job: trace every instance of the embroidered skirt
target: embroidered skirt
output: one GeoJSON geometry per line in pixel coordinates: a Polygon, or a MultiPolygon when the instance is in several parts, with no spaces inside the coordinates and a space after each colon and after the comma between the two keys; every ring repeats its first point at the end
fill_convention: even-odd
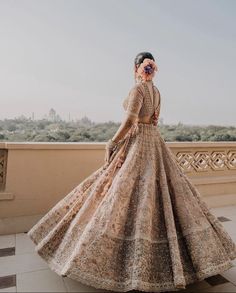
{"type": "Polygon", "coordinates": [[[232,261],[236,256],[235,244],[220,222],[209,210],[198,191],[176,163],[174,156],[162,137],[157,126],[150,124],[138,123],[130,131],[109,165],[102,166],[85,179],[43,216],[27,234],[36,245],[35,250],[48,264],[51,269],[60,275],[65,276],[87,285],[119,292],[125,292],[133,289],[148,292],[173,291],[185,288],[186,285],[219,273],[233,266],[232,261]]]}

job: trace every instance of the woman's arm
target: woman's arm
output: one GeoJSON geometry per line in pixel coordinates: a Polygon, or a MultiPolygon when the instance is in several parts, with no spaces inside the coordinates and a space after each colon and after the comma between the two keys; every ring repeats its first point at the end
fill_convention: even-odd
{"type": "Polygon", "coordinates": [[[142,106],[143,100],[143,96],[141,91],[137,84],[131,90],[129,94],[128,104],[127,106],[125,119],[122,122],[119,128],[115,134],[112,139],[112,141],[116,143],[124,137],[132,126],[136,121],[138,117],[138,115],[142,106]]]}
{"type": "Polygon", "coordinates": [[[141,91],[138,86],[139,85],[135,85],[131,90],[128,96],[128,104],[126,108],[126,115],[119,128],[113,138],[108,140],[106,146],[105,163],[110,162],[110,157],[113,150],[116,145],[120,143],[118,142],[123,139],[132,126],[136,121],[143,103],[143,96],[141,91]]]}
{"type": "Polygon", "coordinates": [[[115,134],[112,139],[112,141],[116,143],[120,141],[127,133],[133,124],[135,123],[136,119],[136,118],[128,115],[127,114],[125,118],[122,122],[120,126],[115,134]]]}

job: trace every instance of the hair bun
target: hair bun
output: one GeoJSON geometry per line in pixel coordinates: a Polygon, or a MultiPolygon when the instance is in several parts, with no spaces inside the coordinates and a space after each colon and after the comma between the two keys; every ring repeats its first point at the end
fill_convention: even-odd
{"type": "Polygon", "coordinates": [[[141,64],[139,66],[137,70],[137,74],[142,78],[142,80],[148,81],[146,80],[152,80],[155,74],[158,69],[156,64],[154,60],[147,58],[145,58],[141,64]]]}

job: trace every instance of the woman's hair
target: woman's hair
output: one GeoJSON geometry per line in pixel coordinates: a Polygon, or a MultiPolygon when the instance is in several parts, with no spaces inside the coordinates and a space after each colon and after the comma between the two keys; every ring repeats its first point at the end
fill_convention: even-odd
{"type": "Polygon", "coordinates": [[[158,69],[153,56],[150,52],[142,52],[136,55],[134,62],[135,67],[135,71],[134,76],[136,82],[141,80],[146,81],[154,79],[155,73],[158,69]]]}
{"type": "Polygon", "coordinates": [[[155,60],[153,56],[150,52],[142,52],[138,54],[137,55],[134,60],[134,63],[137,67],[138,66],[142,63],[145,58],[151,59],[151,60],[155,61],[155,60]]]}

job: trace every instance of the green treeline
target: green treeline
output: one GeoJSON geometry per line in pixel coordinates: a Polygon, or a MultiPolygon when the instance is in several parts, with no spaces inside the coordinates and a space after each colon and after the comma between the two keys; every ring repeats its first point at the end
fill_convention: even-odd
{"type": "MultiPolygon", "coordinates": [[[[32,120],[33,119],[22,116],[18,118],[0,120],[0,141],[19,142],[31,141],[36,142],[104,142],[113,136],[121,124],[111,121],[101,123],[96,123],[85,117],[79,120],[70,122],[59,119],[52,121],[48,119],[32,120]]],[[[179,123],[175,125],[171,125],[163,124],[161,120],[158,126],[165,141],[179,141],[183,142],[188,141],[236,141],[236,127],[230,126],[209,125],[207,126],[192,126],[179,123]]]]}

